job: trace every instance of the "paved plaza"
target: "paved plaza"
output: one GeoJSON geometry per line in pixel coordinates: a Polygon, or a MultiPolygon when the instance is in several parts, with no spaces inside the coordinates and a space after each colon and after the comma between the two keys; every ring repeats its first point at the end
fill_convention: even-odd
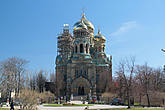
{"type": "MultiPolygon", "coordinates": [[[[85,106],[77,107],[46,107],[42,105],[40,105],[39,107],[38,105],[38,110],[84,110],[85,108],[85,106]]],[[[97,110],[102,109],[115,108],[127,108],[127,106],[119,106],[105,105],[95,105],[93,106],[89,106],[89,109],[99,109],[97,110]]]]}

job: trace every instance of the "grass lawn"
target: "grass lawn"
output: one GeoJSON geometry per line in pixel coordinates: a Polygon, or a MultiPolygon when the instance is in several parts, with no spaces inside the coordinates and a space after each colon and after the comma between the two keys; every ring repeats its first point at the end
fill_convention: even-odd
{"type": "Polygon", "coordinates": [[[79,104],[69,105],[67,105],[55,104],[46,104],[42,106],[51,107],[70,107],[83,106],[94,106],[92,105],[79,104]]]}
{"type": "MultiPolygon", "coordinates": [[[[164,108],[133,108],[129,109],[125,108],[116,108],[112,109],[99,109],[102,110],[165,110],[164,108]]],[[[93,110],[98,110],[96,109],[90,109],[93,110]]]]}
{"type": "Polygon", "coordinates": [[[5,108],[0,108],[0,110],[9,110],[11,109],[5,108]]]}
{"type": "MultiPolygon", "coordinates": [[[[0,106],[0,110],[11,110],[8,108],[1,108],[0,106]]],[[[17,110],[19,109],[15,109],[13,110],[17,110]]]]}

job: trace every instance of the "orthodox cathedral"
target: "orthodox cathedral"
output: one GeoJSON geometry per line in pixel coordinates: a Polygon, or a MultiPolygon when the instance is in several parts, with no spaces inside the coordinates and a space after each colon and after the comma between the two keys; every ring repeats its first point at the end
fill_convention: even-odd
{"type": "Polygon", "coordinates": [[[85,14],[84,12],[80,20],[74,24],[73,29],[73,33],[69,33],[69,25],[65,24],[63,30],[63,31],[57,38],[57,47],[56,68],[56,95],[59,96],[81,96],[88,95],[93,96],[100,95],[105,92],[110,90],[112,82],[112,56],[108,58],[105,52],[105,46],[106,38],[101,34],[100,29],[98,31],[96,35],[94,35],[94,27],[92,23],[86,19],[85,14]]]}

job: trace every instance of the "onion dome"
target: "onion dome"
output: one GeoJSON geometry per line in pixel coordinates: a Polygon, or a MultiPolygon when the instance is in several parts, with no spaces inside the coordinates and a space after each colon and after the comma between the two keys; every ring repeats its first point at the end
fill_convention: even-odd
{"type": "Polygon", "coordinates": [[[86,25],[84,23],[82,19],[80,22],[80,23],[73,27],[75,28],[72,29],[77,30],[86,29],[87,30],[88,29],[86,25]]]}
{"type": "Polygon", "coordinates": [[[94,36],[94,40],[97,41],[101,41],[105,42],[106,40],[106,39],[101,33],[99,28],[98,33],[98,34],[94,36]]]}
{"type": "Polygon", "coordinates": [[[85,14],[84,12],[83,15],[80,21],[79,21],[74,24],[74,28],[78,26],[81,22],[82,20],[83,22],[87,27],[87,28],[90,32],[94,33],[94,27],[92,23],[86,19],[85,14]]]}

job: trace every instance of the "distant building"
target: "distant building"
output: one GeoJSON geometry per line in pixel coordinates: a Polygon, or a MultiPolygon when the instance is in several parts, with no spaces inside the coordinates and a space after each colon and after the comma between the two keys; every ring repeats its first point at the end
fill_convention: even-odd
{"type": "Polygon", "coordinates": [[[11,93],[11,98],[14,98],[16,94],[15,90],[14,92],[13,90],[11,93]]]}
{"type": "Polygon", "coordinates": [[[45,82],[45,91],[49,91],[54,94],[55,94],[55,91],[56,87],[54,82],[45,82]]]}
{"type": "Polygon", "coordinates": [[[107,90],[107,91],[110,89],[112,81],[112,56],[108,58],[105,52],[105,45],[106,39],[101,33],[99,28],[97,35],[94,35],[94,27],[92,23],[87,20],[84,13],[83,13],[82,17],[79,21],[74,24],[73,30],[73,34],[72,35],[69,31],[69,25],[65,24],[64,26],[63,33],[58,36],[58,54],[56,58],[56,92],[57,96],[65,96],[65,95],[69,96],[74,95],[72,96],[77,96],[90,95],[94,96],[99,95],[107,90]]]}

